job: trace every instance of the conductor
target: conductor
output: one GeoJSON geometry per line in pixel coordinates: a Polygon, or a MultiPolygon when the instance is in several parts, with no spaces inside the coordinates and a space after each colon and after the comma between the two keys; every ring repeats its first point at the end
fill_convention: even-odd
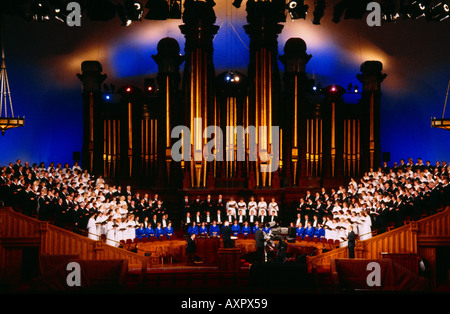
{"type": "Polygon", "coordinates": [[[224,248],[232,248],[233,246],[233,244],[231,240],[231,236],[232,232],[228,221],[225,221],[224,225],[222,229],[223,243],[224,248]]]}

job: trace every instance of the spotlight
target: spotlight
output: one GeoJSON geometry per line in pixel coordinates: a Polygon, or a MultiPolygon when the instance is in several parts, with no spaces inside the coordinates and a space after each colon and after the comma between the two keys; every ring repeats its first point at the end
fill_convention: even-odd
{"type": "Polygon", "coordinates": [[[312,87],[313,91],[317,91],[317,86],[314,86],[312,87]]]}
{"type": "Polygon", "coordinates": [[[443,2],[440,2],[432,7],[426,14],[426,16],[428,20],[437,21],[441,21],[449,17],[450,9],[448,4],[443,2]]]}
{"type": "Polygon", "coordinates": [[[407,9],[406,16],[411,19],[417,19],[421,17],[424,17],[426,12],[426,7],[429,1],[412,1],[410,5],[409,5],[407,9]]]}
{"type": "Polygon", "coordinates": [[[145,19],[152,20],[164,20],[168,19],[169,15],[169,5],[167,1],[163,0],[149,0],[146,5],[146,8],[149,9],[145,17],[145,19]]]}
{"type": "Polygon", "coordinates": [[[384,0],[381,4],[382,16],[382,20],[385,22],[391,22],[396,20],[400,17],[395,0],[384,0]]]}
{"type": "Polygon", "coordinates": [[[304,4],[304,0],[290,0],[287,5],[287,8],[290,16],[292,20],[298,19],[302,18],[305,19],[309,6],[304,4]]]}
{"type": "Polygon", "coordinates": [[[105,95],[105,99],[108,100],[112,99],[111,98],[110,95],[105,95]]]}
{"type": "Polygon", "coordinates": [[[144,86],[146,93],[151,95],[156,93],[156,86],[155,79],[153,78],[145,78],[144,81],[144,86]]]}
{"type": "Polygon", "coordinates": [[[50,9],[49,5],[47,1],[39,0],[35,0],[31,2],[31,13],[33,21],[37,21],[41,22],[46,21],[50,19],[50,9]]]}
{"type": "Polygon", "coordinates": [[[359,91],[359,89],[357,85],[355,85],[354,88],[354,93],[358,93],[359,91]]]}
{"type": "Polygon", "coordinates": [[[242,1],[243,0],[234,0],[235,1],[231,4],[235,7],[238,8],[240,8],[242,1]]]}
{"type": "Polygon", "coordinates": [[[137,1],[126,0],[123,5],[119,5],[117,6],[117,10],[119,17],[122,22],[122,26],[129,26],[132,22],[133,21],[139,21],[142,19],[143,11],[143,7],[141,2],[137,1]]]}
{"type": "Polygon", "coordinates": [[[336,93],[337,89],[333,84],[330,89],[330,91],[334,93],[335,91],[336,93]]]}
{"type": "Polygon", "coordinates": [[[124,90],[128,93],[130,93],[132,90],[132,88],[130,87],[128,87],[124,90]]]}
{"type": "Polygon", "coordinates": [[[231,72],[228,72],[224,78],[227,83],[239,83],[241,78],[240,77],[237,73],[231,72]]]}
{"type": "Polygon", "coordinates": [[[320,21],[323,16],[324,16],[324,12],[326,7],[326,3],[325,0],[317,0],[315,3],[315,9],[313,13],[314,17],[312,21],[312,23],[316,25],[320,25],[320,21]]]}

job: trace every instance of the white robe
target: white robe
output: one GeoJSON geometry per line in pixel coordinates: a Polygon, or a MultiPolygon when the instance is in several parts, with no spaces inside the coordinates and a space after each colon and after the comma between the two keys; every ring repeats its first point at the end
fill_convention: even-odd
{"type": "Polygon", "coordinates": [[[88,236],[88,238],[93,240],[97,241],[99,238],[97,230],[96,221],[93,217],[89,218],[87,226],[88,236]]]}

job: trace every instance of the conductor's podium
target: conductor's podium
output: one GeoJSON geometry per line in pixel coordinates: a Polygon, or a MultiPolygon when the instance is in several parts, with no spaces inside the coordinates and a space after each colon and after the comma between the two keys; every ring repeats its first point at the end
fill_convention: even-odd
{"type": "MultiPolygon", "coordinates": [[[[223,243],[221,237],[211,237],[199,236],[195,239],[196,245],[196,255],[201,258],[202,266],[218,266],[221,270],[232,271],[239,270],[241,258],[249,254],[256,252],[255,240],[251,237],[247,238],[238,238],[233,241],[233,248],[228,249],[223,247],[223,243]]],[[[184,263],[186,260],[186,240],[182,239],[173,239],[171,240],[161,240],[143,243],[139,243],[137,247],[138,254],[145,255],[150,253],[157,258],[153,263],[158,265],[158,258],[161,260],[169,260],[174,263],[184,263]]],[[[295,241],[295,243],[288,243],[287,253],[293,255],[316,254],[320,254],[327,245],[323,243],[310,241],[295,241]]]]}
{"type": "Polygon", "coordinates": [[[219,248],[218,253],[218,265],[219,271],[232,272],[236,272],[240,270],[241,260],[240,262],[241,253],[239,248],[237,247],[233,247],[235,248],[219,248]]]}

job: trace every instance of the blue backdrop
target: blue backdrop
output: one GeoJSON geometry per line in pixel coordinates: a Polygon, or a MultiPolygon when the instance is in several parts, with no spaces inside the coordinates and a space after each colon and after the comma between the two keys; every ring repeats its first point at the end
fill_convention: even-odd
{"type": "MultiPolygon", "coordinates": [[[[178,40],[183,54],[184,38],[178,27],[182,20],[135,22],[128,27],[122,27],[118,18],[107,22],[91,22],[82,18],[82,27],[70,27],[54,20],[46,23],[27,22],[17,17],[9,17],[5,19],[6,32],[5,37],[6,61],[15,115],[25,116],[25,127],[7,131],[5,136],[0,136],[0,166],[18,158],[31,162],[72,162],[72,153],[82,149],[82,112],[81,83],[75,75],[81,72],[81,62],[88,60],[99,60],[108,77],[105,83],[112,83],[118,87],[127,83],[142,85],[144,77],[156,76],[157,67],[150,55],[156,54],[156,45],[162,37],[172,37],[178,40]]],[[[450,78],[450,19],[440,22],[402,20],[379,27],[368,27],[364,20],[343,20],[338,24],[331,22],[331,8],[327,9],[321,25],[311,24],[312,10],[305,20],[292,21],[288,18],[279,37],[279,53],[283,54],[284,43],[291,37],[302,37],[308,46],[307,52],[313,56],[306,68],[308,75],[323,85],[336,84],[346,87],[350,83],[362,86],[356,78],[362,62],[369,60],[380,60],[388,76],[382,84],[381,131],[382,152],[390,152],[391,161],[397,161],[401,158],[421,157],[425,160],[450,160],[450,133],[444,130],[431,128],[431,117],[442,117],[447,85],[450,78]]],[[[231,1],[219,1],[215,8],[220,29],[214,40],[214,60],[217,74],[226,70],[238,70],[245,73],[248,65],[248,37],[241,26],[246,24],[244,7],[238,10],[231,6],[231,1]]],[[[349,101],[356,101],[357,95],[347,95],[349,101]]]]}

